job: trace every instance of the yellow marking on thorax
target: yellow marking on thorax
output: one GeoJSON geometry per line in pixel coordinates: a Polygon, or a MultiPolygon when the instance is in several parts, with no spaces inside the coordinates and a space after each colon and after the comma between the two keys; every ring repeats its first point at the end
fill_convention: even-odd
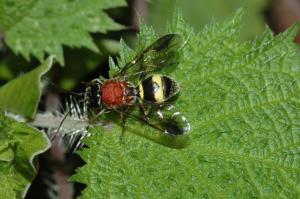
{"type": "Polygon", "coordinates": [[[140,83],[139,88],[139,94],[141,99],[144,100],[144,91],[142,83],[140,83]]]}
{"type": "Polygon", "coordinates": [[[161,75],[153,75],[152,78],[152,80],[154,84],[154,97],[157,103],[165,102],[164,101],[164,97],[163,88],[161,75]]]}

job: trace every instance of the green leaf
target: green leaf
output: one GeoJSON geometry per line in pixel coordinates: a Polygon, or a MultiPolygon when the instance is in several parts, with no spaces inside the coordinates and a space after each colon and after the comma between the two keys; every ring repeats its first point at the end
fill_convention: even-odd
{"type": "Polygon", "coordinates": [[[299,57],[296,53],[297,47],[293,40],[298,27],[294,26],[287,31],[276,36],[268,29],[254,41],[240,42],[239,38],[243,11],[239,9],[232,18],[222,23],[211,24],[198,33],[194,32],[192,28],[186,24],[180,14],[174,15],[174,23],[168,27],[168,32],[175,32],[181,35],[185,42],[181,64],[176,68],[163,71],[180,83],[180,94],[176,102],[176,107],[188,117],[192,127],[190,134],[190,145],[182,149],[172,149],[135,135],[137,133],[146,137],[153,132],[146,124],[141,124],[130,119],[127,123],[125,136],[120,140],[120,127],[114,127],[112,131],[95,129],[85,141],[88,147],[78,153],[87,164],[78,169],[72,180],[86,184],[87,188],[83,190],[81,198],[279,198],[297,198],[300,194],[300,93],[299,89],[300,81],[300,70],[299,57]]]}
{"type": "Polygon", "coordinates": [[[108,59],[110,68],[109,71],[109,76],[112,77],[119,69],[117,65],[115,63],[112,57],[109,57],[109,61],[108,59]]]}
{"type": "Polygon", "coordinates": [[[33,158],[38,154],[43,152],[48,149],[50,144],[48,140],[44,134],[22,122],[18,122],[8,117],[4,116],[4,114],[0,112],[0,181],[0,198],[20,198],[25,195],[25,191],[26,192],[29,185],[35,176],[37,171],[33,164],[33,158]]]}
{"type": "Polygon", "coordinates": [[[41,65],[33,70],[17,78],[10,81],[1,87],[0,88],[0,108],[15,113],[20,114],[29,118],[33,118],[36,113],[37,107],[41,94],[41,76],[45,74],[51,67],[53,63],[54,58],[51,56],[41,65]]]}
{"type": "Polygon", "coordinates": [[[12,72],[7,65],[6,65],[2,63],[0,63],[0,78],[3,80],[7,80],[12,78],[13,77],[13,73],[12,72]]]}
{"type": "Polygon", "coordinates": [[[20,0],[16,1],[8,0],[0,0],[0,31],[5,33],[5,42],[16,54],[20,54],[27,59],[32,55],[42,61],[46,53],[56,56],[60,64],[64,64],[62,44],[72,47],[86,47],[98,53],[98,48],[93,42],[89,32],[100,32],[104,33],[108,30],[117,30],[123,27],[115,22],[103,11],[111,7],[126,6],[125,0],[102,0],[104,1],[90,0],[83,1],[77,0],[73,1],[65,0],[32,0],[24,2],[20,0]]]}

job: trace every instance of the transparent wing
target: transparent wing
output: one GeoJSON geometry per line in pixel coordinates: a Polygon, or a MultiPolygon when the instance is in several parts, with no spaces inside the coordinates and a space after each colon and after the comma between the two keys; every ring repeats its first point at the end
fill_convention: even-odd
{"type": "Polygon", "coordinates": [[[132,129],[133,132],[148,138],[154,141],[172,148],[181,148],[186,146],[188,142],[188,133],[191,129],[191,125],[183,114],[176,110],[175,106],[171,105],[158,105],[157,107],[153,106],[149,107],[146,114],[141,111],[132,111],[127,114],[127,117],[131,118],[144,124],[144,129],[132,129]]]}
{"type": "Polygon", "coordinates": [[[139,54],[131,61],[126,64],[114,76],[114,78],[120,77],[124,77],[128,79],[132,77],[136,78],[138,76],[141,80],[147,73],[155,71],[167,66],[173,65],[178,63],[178,49],[182,46],[182,41],[180,36],[176,34],[168,34],[161,37],[139,54]]]}
{"type": "Polygon", "coordinates": [[[146,119],[149,124],[154,126],[158,129],[167,134],[174,136],[182,135],[187,133],[190,131],[191,127],[185,116],[180,112],[175,109],[175,106],[171,105],[167,106],[162,106],[158,109],[157,110],[153,109],[149,110],[149,111],[146,116],[147,119],[146,119]]]}

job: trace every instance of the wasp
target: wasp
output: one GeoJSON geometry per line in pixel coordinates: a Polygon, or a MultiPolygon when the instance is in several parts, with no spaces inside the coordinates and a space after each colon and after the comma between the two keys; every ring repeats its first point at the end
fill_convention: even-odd
{"type": "Polygon", "coordinates": [[[175,110],[175,106],[170,105],[169,101],[173,98],[178,95],[180,88],[178,82],[169,76],[158,73],[162,68],[178,64],[178,51],[182,45],[181,38],[178,34],[168,34],[161,37],[136,56],[117,71],[111,78],[102,80],[98,79],[94,79],[88,83],[84,95],[86,108],[92,115],[97,116],[113,111],[121,114],[123,132],[124,131],[126,118],[130,117],[141,121],[147,125],[158,130],[158,132],[166,134],[167,136],[174,137],[188,133],[191,128],[189,123],[185,117],[179,112],[175,110]],[[139,113],[137,114],[136,107],[138,107],[139,113]]]}

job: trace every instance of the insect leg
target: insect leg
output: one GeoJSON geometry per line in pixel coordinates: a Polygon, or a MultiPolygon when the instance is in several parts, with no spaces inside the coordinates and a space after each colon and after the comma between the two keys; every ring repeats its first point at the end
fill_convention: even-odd
{"type": "Polygon", "coordinates": [[[90,115],[90,123],[96,123],[97,121],[98,118],[99,120],[99,116],[100,116],[104,113],[110,110],[108,109],[102,109],[101,111],[96,114],[93,114],[93,112],[91,117],[90,115]]]}
{"type": "Polygon", "coordinates": [[[121,123],[122,132],[121,133],[120,140],[122,140],[125,134],[125,126],[128,112],[127,112],[129,109],[129,107],[126,107],[122,108],[120,110],[116,109],[113,110],[119,113],[120,113],[121,123]]]}
{"type": "Polygon", "coordinates": [[[148,121],[148,116],[149,110],[148,106],[144,105],[145,104],[140,104],[139,107],[141,114],[143,118],[143,120],[148,121]]]}
{"type": "Polygon", "coordinates": [[[125,133],[125,127],[127,116],[127,112],[129,108],[130,107],[128,107],[124,108],[120,113],[121,121],[122,132],[121,133],[121,139],[124,137],[125,133]]]}

